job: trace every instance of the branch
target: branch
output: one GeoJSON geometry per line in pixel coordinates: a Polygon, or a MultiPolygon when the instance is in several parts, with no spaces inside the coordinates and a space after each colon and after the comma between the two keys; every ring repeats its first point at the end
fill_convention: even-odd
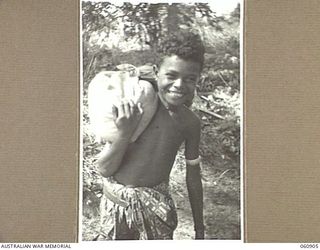
{"type": "Polygon", "coordinates": [[[209,115],[213,116],[222,120],[225,120],[225,118],[221,116],[220,115],[215,113],[208,110],[202,109],[203,108],[198,108],[198,110],[209,115]]]}
{"type": "Polygon", "coordinates": [[[222,73],[218,72],[218,75],[222,81],[223,81],[226,86],[230,87],[230,86],[225,80],[221,74],[222,73]]]}
{"type": "Polygon", "coordinates": [[[210,102],[216,104],[216,105],[220,105],[221,104],[213,100],[211,100],[208,98],[202,95],[199,97],[207,102],[210,102]]]}
{"type": "Polygon", "coordinates": [[[96,54],[94,55],[93,55],[88,66],[87,67],[84,73],[84,79],[88,79],[87,78],[89,74],[93,64],[96,58],[96,54]]]}

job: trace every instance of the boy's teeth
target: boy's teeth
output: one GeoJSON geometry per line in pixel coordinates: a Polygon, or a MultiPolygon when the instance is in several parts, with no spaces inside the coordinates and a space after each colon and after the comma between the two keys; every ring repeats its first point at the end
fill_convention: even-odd
{"type": "Polygon", "coordinates": [[[181,97],[184,95],[182,93],[176,92],[170,92],[170,94],[176,97],[181,97]]]}

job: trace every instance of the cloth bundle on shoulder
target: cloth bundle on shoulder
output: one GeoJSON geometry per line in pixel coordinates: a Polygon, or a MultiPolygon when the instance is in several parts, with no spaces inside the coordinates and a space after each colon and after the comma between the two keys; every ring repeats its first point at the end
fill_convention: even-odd
{"type": "Polygon", "coordinates": [[[152,118],[157,108],[158,102],[157,94],[150,82],[139,78],[140,74],[139,69],[129,64],[117,65],[118,71],[103,71],[97,74],[92,80],[89,85],[88,92],[89,118],[90,120],[90,129],[96,140],[100,142],[112,142],[118,133],[118,130],[114,122],[112,110],[113,106],[117,106],[120,100],[124,98],[133,100],[135,104],[141,102],[144,112],[140,121],[131,139],[131,142],[135,142],[140,135],[148,125],[152,118]]]}

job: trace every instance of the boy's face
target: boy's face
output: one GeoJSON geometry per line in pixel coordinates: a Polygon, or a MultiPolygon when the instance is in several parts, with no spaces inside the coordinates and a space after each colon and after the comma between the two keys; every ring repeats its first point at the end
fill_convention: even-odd
{"type": "Polygon", "coordinates": [[[176,55],[172,55],[165,58],[162,63],[159,70],[158,75],[158,86],[159,96],[164,105],[169,108],[181,105],[192,99],[195,88],[200,76],[201,67],[199,63],[197,62],[182,59],[176,55]]]}

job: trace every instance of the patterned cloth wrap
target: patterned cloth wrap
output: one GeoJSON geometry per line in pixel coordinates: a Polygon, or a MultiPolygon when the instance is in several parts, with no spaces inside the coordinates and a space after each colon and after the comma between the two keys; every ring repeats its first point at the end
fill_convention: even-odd
{"type": "Polygon", "coordinates": [[[172,239],[173,233],[177,226],[177,215],[174,203],[169,193],[169,186],[168,181],[160,184],[152,188],[144,187],[131,187],[125,186],[117,182],[112,177],[104,178],[104,185],[103,194],[100,207],[101,215],[100,241],[102,236],[104,240],[133,239],[147,240],[154,239],[172,239]]]}

